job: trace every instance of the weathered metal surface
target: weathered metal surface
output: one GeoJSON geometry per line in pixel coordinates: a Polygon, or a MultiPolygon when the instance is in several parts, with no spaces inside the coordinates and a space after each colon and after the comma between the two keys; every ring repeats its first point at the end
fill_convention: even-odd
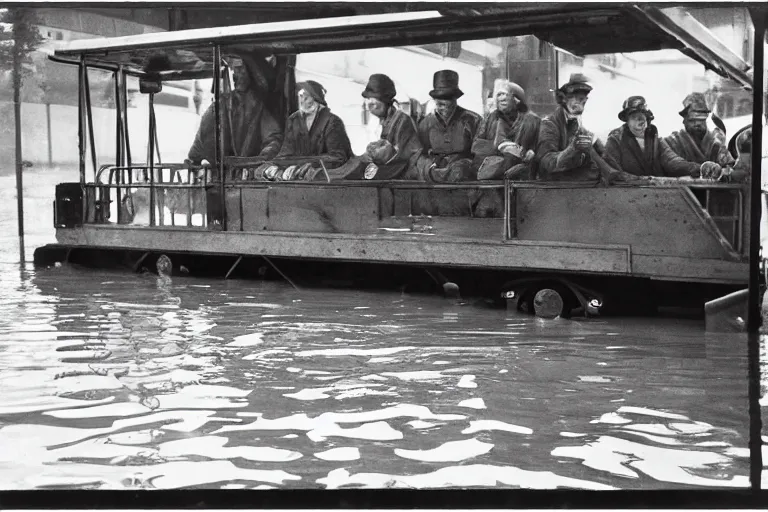
{"type": "Polygon", "coordinates": [[[735,262],[712,259],[696,259],[656,255],[640,255],[632,253],[632,274],[641,277],[649,277],[655,279],[702,282],[744,284],[748,283],[748,264],[744,262],[735,262]]]}
{"type": "Polygon", "coordinates": [[[268,218],[267,227],[268,231],[348,233],[369,233],[375,231],[379,222],[378,197],[376,189],[351,189],[344,187],[319,187],[315,188],[282,186],[269,188],[268,197],[268,218]]]}
{"type": "Polygon", "coordinates": [[[434,236],[473,239],[492,241],[501,241],[503,237],[503,218],[487,218],[457,217],[393,216],[384,218],[380,221],[379,228],[380,232],[409,229],[415,232],[428,234],[434,236]]]}
{"type": "Polygon", "coordinates": [[[268,221],[268,190],[265,188],[241,188],[242,206],[242,231],[259,232],[267,229],[268,221]]]}
{"type": "Polygon", "coordinates": [[[701,216],[707,214],[699,207],[697,212],[684,195],[690,191],[681,187],[620,187],[606,188],[558,189],[554,188],[518,189],[517,226],[519,240],[555,240],[585,243],[631,244],[633,255],[640,254],[694,258],[730,258],[734,255],[723,247],[721,237],[702,221],[701,216]]]}
{"type": "Polygon", "coordinates": [[[550,270],[579,273],[589,272],[624,275],[630,271],[629,247],[618,245],[514,241],[510,242],[496,242],[465,239],[447,239],[420,233],[356,235],[332,233],[290,233],[266,232],[257,233],[209,231],[204,229],[140,228],[94,225],[76,229],[57,229],[57,241],[65,245],[150,250],[154,251],[169,250],[199,253],[250,255],[331,260],[382,262],[453,267],[463,267],[531,270],[550,270]]]}
{"type": "Polygon", "coordinates": [[[225,202],[227,225],[227,229],[231,231],[241,231],[243,228],[243,217],[241,197],[241,189],[225,189],[225,202]]]}

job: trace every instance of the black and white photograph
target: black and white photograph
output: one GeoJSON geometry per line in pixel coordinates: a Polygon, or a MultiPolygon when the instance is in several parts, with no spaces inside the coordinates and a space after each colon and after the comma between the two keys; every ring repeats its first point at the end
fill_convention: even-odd
{"type": "Polygon", "coordinates": [[[600,500],[603,491],[726,491],[746,497],[768,485],[763,411],[768,410],[768,205],[765,48],[768,7],[762,3],[336,2],[8,3],[0,11],[0,491],[127,490],[150,496],[157,490],[492,490],[584,491],[600,500]]]}

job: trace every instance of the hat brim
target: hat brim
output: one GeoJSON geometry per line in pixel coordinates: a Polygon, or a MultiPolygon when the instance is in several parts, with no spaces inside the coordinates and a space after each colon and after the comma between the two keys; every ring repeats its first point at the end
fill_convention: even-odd
{"type": "Polygon", "coordinates": [[[653,119],[653,115],[651,111],[647,109],[633,108],[631,109],[627,109],[622,111],[618,114],[618,118],[623,122],[627,122],[630,115],[634,113],[643,113],[647,117],[653,119]]]}
{"type": "Polygon", "coordinates": [[[373,98],[383,102],[388,103],[393,101],[395,97],[394,95],[390,96],[386,96],[380,93],[378,93],[368,88],[367,88],[361,93],[362,97],[367,98],[373,98]]]}
{"type": "Polygon", "coordinates": [[[434,99],[456,99],[464,95],[464,92],[458,88],[452,89],[434,89],[428,93],[434,99]]]}
{"type": "Polygon", "coordinates": [[[693,119],[706,119],[709,117],[710,111],[702,111],[698,110],[692,111],[686,108],[679,112],[680,116],[684,118],[693,119]]]}
{"type": "Polygon", "coordinates": [[[590,93],[593,89],[592,87],[586,84],[579,83],[577,84],[565,84],[559,89],[562,93],[567,94],[571,94],[577,92],[581,92],[590,93]]]}

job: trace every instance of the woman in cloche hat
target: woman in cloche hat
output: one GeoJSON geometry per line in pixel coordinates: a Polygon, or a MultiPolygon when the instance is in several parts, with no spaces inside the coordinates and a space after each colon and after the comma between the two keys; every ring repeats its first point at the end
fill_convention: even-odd
{"type": "Polygon", "coordinates": [[[417,134],[416,126],[412,118],[393,104],[397,93],[394,82],[386,75],[377,73],[370,76],[362,95],[365,100],[366,107],[370,113],[379,118],[382,129],[380,139],[368,144],[365,153],[359,157],[353,157],[345,164],[329,173],[330,179],[407,179],[411,173],[415,173],[416,163],[422,151],[422,147],[417,134]]]}
{"type": "Polygon", "coordinates": [[[674,153],[665,142],[660,139],[656,126],[650,123],[655,118],[643,96],[631,96],[624,101],[618,117],[625,124],[611,131],[606,142],[605,160],[617,168],[635,176],[698,177],[701,171],[699,164],[688,162],[674,153]]]}

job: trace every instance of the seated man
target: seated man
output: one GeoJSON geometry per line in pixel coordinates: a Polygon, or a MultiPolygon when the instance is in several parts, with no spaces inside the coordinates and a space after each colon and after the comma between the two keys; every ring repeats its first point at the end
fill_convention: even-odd
{"type": "Polygon", "coordinates": [[[643,96],[632,96],[623,102],[622,111],[617,115],[624,124],[610,132],[606,143],[605,158],[610,164],[623,171],[638,176],[680,177],[682,176],[699,177],[701,173],[700,168],[706,166],[686,161],[673,152],[664,141],[659,138],[657,127],[650,122],[655,118],[643,96]]]}
{"type": "Polygon", "coordinates": [[[330,111],[325,100],[326,91],[320,83],[311,80],[296,83],[299,110],[293,113],[287,121],[283,142],[277,157],[289,157],[312,156],[319,157],[327,168],[336,168],[345,163],[352,155],[351,145],[342,120],[330,111]]]}
{"type": "Polygon", "coordinates": [[[581,118],[592,87],[588,83],[587,77],[580,73],[575,73],[570,76],[569,81],[556,91],[556,101],[558,105],[553,114],[544,118],[541,123],[536,153],[539,165],[539,179],[551,181],[597,181],[601,179],[607,183],[620,180],[631,180],[633,176],[608,166],[601,156],[605,148],[601,141],[595,139],[593,134],[583,128],[581,118]]]}
{"type": "MultiPolygon", "coordinates": [[[[706,162],[713,162],[719,167],[731,167],[735,161],[728,151],[724,131],[716,127],[712,131],[708,131],[706,122],[710,112],[703,93],[691,93],[683,101],[684,108],[679,113],[683,118],[683,129],[673,133],[664,139],[675,153],[687,161],[702,164],[706,162]]],[[[721,169],[713,167],[707,174],[702,174],[702,177],[719,178],[721,169]]]]}
{"type": "Polygon", "coordinates": [[[394,82],[385,74],[372,74],[362,95],[366,100],[367,109],[375,116],[379,118],[382,129],[380,139],[369,144],[363,156],[352,158],[344,165],[328,173],[332,179],[374,179],[378,180],[399,179],[418,179],[417,162],[422,152],[422,146],[418,136],[416,126],[412,118],[394,105],[396,90],[394,82]]]}
{"type": "Polygon", "coordinates": [[[500,179],[505,176],[511,179],[530,179],[531,175],[530,171],[534,160],[537,137],[541,120],[537,115],[529,111],[526,103],[524,90],[518,85],[503,78],[495,81],[493,94],[495,108],[484,117],[478,128],[472,147],[476,163],[480,165],[477,179],[500,179]]]}
{"type": "Polygon", "coordinates": [[[433,79],[433,90],[429,93],[435,103],[435,111],[427,115],[419,125],[419,137],[423,146],[426,162],[419,165],[422,181],[453,182],[473,180],[471,146],[482,117],[457,105],[457,99],[464,94],[459,88],[459,74],[451,70],[443,70],[435,73],[433,79]]]}
{"type": "MultiPolygon", "coordinates": [[[[222,95],[222,105],[223,156],[262,157],[268,160],[276,155],[282,143],[283,133],[280,124],[265,106],[258,93],[258,89],[266,90],[268,86],[266,79],[260,71],[257,63],[249,56],[241,59],[235,59],[232,64],[234,85],[234,90],[222,95]]],[[[198,166],[203,159],[213,164],[215,141],[215,105],[211,104],[202,117],[198,131],[188,154],[188,161],[198,166]]]]}

